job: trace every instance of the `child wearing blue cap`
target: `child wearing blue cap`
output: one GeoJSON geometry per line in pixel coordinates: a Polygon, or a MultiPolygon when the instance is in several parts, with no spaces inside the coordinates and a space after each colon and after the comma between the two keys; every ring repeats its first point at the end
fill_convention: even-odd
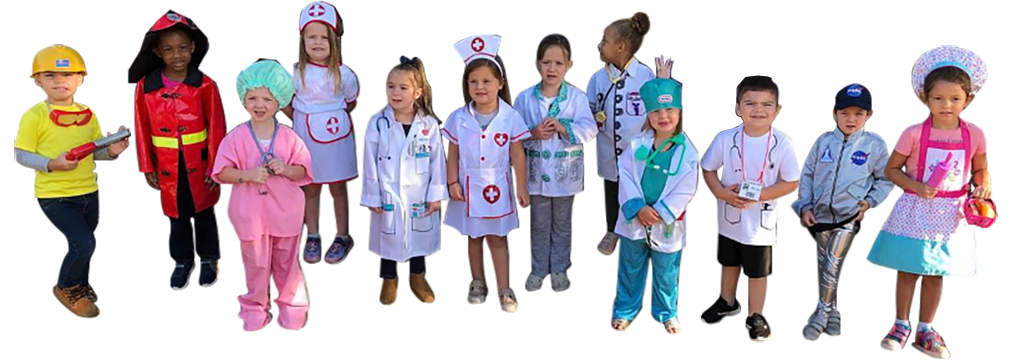
{"type": "Polygon", "coordinates": [[[858,84],[851,84],[837,92],[833,113],[837,126],[834,130],[821,135],[814,144],[806,160],[800,181],[798,200],[793,203],[792,207],[816,242],[819,279],[819,303],[802,332],[807,340],[816,340],[823,332],[833,336],[840,334],[840,315],[836,303],[837,286],[843,263],[854,238],[860,230],[861,221],[866,211],[882,203],[895,185],[883,174],[888,158],[887,147],[882,138],[876,134],[865,130],[864,126],[872,114],[872,99],[868,88],[858,84]]]}
{"type": "Polygon", "coordinates": [[[612,328],[623,332],[641,309],[648,268],[651,259],[653,266],[652,316],[662,323],[669,334],[677,334],[681,327],[677,317],[678,284],[682,251],[685,244],[686,226],[685,211],[696,191],[698,182],[698,152],[683,131],[683,114],[681,100],[682,84],[672,79],[654,79],[642,85],[640,93],[648,113],[640,135],[631,140],[627,150],[619,158],[619,199],[621,215],[615,227],[620,237],[620,247],[617,292],[613,307],[612,328]]]}

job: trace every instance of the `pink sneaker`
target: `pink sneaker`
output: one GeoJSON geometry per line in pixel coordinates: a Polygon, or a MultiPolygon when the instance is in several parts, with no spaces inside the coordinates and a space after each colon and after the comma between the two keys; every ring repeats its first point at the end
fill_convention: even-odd
{"type": "Polygon", "coordinates": [[[918,331],[917,334],[916,340],[912,345],[919,350],[929,356],[940,359],[947,359],[951,357],[951,355],[946,346],[944,340],[939,333],[933,330],[929,330],[927,331],[918,331]]]}
{"type": "Polygon", "coordinates": [[[909,337],[911,329],[909,325],[894,323],[893,327],[889,333],[885,336],[881,342],[881,348],[891,351],[898,351],[902,349],[909,337]]]}

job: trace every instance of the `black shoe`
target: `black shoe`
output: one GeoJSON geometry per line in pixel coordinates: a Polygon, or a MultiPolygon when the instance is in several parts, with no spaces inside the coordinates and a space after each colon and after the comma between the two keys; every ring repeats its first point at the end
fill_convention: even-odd
{"type": "Polygon", "coordinates": [[[750,338],[754,341],[759,342],[770,340],[771,333],[769,325],[764,317],[760,314],[757,313],[747,318],[746,323],[746,327],[748,330],[750,338]]]}
{"type": "Polygon", "coordinates": [[[171,277],[171,287],[176,290],[181,290],[187,287],[189,280],[191,274],[193,270],[193,263],[177,263],[177,264],[171,277]]]}
{"type": "Polygon", "coordinates": [[[712,306],[703,313],[701,317],[702,321],[708,324],[713,324],[717,323],[727,316],[737,315],[740,311],[740,306],[737,300],[735,298],[733,306],[729,305],[721,296],[712,306]]]}
{"type": "Polygon", "coordinates": [[[217,282],[217,275],[218,271],[217,260],[213,259],[206,260],[201,260],[201,267],[199,281],[200,286],[205,287],[209,287],[213,285],[217,282]]]}

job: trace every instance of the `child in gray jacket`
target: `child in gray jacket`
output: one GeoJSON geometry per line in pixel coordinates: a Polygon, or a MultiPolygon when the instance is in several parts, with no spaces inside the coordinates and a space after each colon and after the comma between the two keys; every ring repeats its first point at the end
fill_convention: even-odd
{"type": "Polygon", "coordinates": [[[840,315],[837,309],[836,296],[837,285],[844,259],[855,236],[860,231],[860,223],[868,209],[876,207],[884,201],[895,185],[883,174],[888,158],[887,146],[879,135],[864,130],[865,123],[872,116],[871,95],[866,88],[858,84],[851,84],[838,92],[833,113],[837,128],[820,136],[809,153],[800,179],[799,198],[792,206],[816,241],[819,278],[819,303],[802,333],[807,340],[815,340],[824,332],[830,335],[838,335],[840,331],[840,315]]]}

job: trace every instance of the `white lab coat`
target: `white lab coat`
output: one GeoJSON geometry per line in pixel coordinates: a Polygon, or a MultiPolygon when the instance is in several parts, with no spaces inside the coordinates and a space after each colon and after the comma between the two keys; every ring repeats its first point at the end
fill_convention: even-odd
{"type": "MultiPolygon", "coordinates": [[[[591,141],[598,133],[596,123],[588,106],[587,98],[581,90],[565,82],[566,98],[559,106],[558,121],[568,130],[569,138],[563,138],[558,134],[547,140],[528,139],[524,144],[526,152],[528,181],[528,190],[531,195],[540,195],[550,197],[562,197],[575,195],[584,189],[584,152],[582,144],[591,141]]],[[[554,98],[546,98],[536,93],[537,86],[533,86],[520,93],[515,100],[514,109],[519,112],[530,129],[540,125],[547,116],[554,98]]]]}
{"type": "MultiPolygon", "coordinates": [[[[678,175],[668,177],[659,199],[652,207],[662,218],[663,224],[652,225],[652,242],[649,247],[657,252],[671,253],[683,250],[686,240],[686,217],[683,216],[697,189],[699,156],[695,147],[685,133],[685,149],[683,160],[681,158],[682,151],[679,145],[674,151],[669,171],[674,172],[682,162],[678,175]]],[[[648,162],[635,159],[635,151],[644,145],[648,149],[652,149],[654,140],[654,131],[648,130],[635,139],[630,141],[630,148],[619,158],[619,202],[623,207],[630,202],[637,203],[641,200],[645,206],[641,181],[648,162]]],[[[634,240],[646,240],[646,228],[641,225],[636,216],[628,221],[622,211],[616,225],[616,232],[623,237],[634,240]]]]}
{"type": "Polygon", "coordinates": [[[587,88],[587,95],[590,109],[594,115],[601,110],[605,112],[606,120],[600,125],[597,140],[597,153],[598,175],[607,180],[618,181],[618,163],[620,155],[624,152],[631,140],[639,135],[646,116],[645,107],[639,92],[642,84],[657,77],[649,67],[635,59],[623,74],[623,79],[613,86],[610,77],[619,77],[619,70],[612,65],[608,65],[610,73],[608,77],[607,69],[601,69],[593,75],[587,88]]]}
{"type": "Polygon", "coordinates": [[[421,114],[417,115],[407,136],[401,123],[396,122],[392,107],[386,107],[383,111],[373,117],[367,127],[364,160],[364,177],[361,205],[368,207],[382,207],[383,213],[371,213],[370,250],[385,259],[403,262],[413,257],[430,255],[440,249],[441,212],[436,212],[426,217],[427,202],[447,200],[446,163],[438,122],[435,118],[421,114]]]}
{"type": "Polygon", "coordinates": [[[445,222],[465,235],[476,238],[487,235],[506,236],[509,231],[518,227],[518,216],[516,210],[510,156],[510,144],[530,138],[529,130],[521,116],[509,105],[500,99],[498,113],[485,130],[481,128],[475,117],[472,103],[453,112],[449,117],[442,131],[443,135],[452,143],[459,146],[459,182],[464,192],[465,202],[450,201],[445,222]]]}

